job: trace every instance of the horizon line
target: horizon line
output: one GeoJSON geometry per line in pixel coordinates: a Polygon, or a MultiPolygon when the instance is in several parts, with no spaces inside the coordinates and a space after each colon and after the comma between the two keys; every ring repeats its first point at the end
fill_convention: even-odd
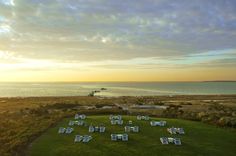
{"type": "Polygon", "coordinates": [[[187,81],[0,81],[0,83],[123,83],[121,82],[126,83],[146,83],[163,82],[236,82],[236,80],[205,80],[193,81],[189,81],[185,80],[187,81]]]}

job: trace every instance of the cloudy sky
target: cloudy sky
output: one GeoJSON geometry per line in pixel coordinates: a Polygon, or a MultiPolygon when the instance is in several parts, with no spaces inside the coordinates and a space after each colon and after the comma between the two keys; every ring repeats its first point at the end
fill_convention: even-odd
{"type": "Polygon", "coordinates": [[[0,0],[0,81],[190,81],[213,80],[236,80],[236,0],[135,0],[0,0]]]}

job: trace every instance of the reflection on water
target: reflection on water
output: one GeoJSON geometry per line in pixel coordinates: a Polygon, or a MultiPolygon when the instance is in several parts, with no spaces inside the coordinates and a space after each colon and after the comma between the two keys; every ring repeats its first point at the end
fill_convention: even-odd
{"type": "Polygon", "coordinates": [[[81,96],[85,96],[93,90],[98,90],[102,88],[106,88],[108,89],[101,92],[95,95],[108,96],[131,96],[154,95],[189,95],[194,94],[198,95],[211,94],[236,94],[236,82],[145,82],[147,83],[141,82],[128,82],[110,83],[112,82],[106,83],[98,83],[92,82],[94,83],[0,83],[0,97],[9,97],[24,96],[22,97],[31,96],[81,96]]]}

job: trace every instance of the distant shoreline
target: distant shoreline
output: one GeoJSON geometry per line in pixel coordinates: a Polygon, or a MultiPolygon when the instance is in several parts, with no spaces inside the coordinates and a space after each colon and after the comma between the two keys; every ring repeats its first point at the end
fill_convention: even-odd
{"type": "Polygon", "coordinates": [[[235,96],[236,96],[236,92],[235,94],[187,94],[171,95],[136,95],[122,96],[124,95],[118,96],[101,96],[97,95],[93,96],[77,95],[67,95],[69,96],[65,95],[61,96],[62,95],[54,96],[55,95],[49,96],[0,96],[0,99],[5,98],[11,99],[12,98],[22,98],[20,99],[29,98],[69,98],[84,97],[88,97],[105,98],[120,98],[125,97],[123,98],[128,97],[138,98],[147,97],[207,97],[224,96],[228,97],[235,96]]]}
{"type": "Polygon", "coordinates": [[[214,81],[201,81],[204,82],[236,82],[235,80],[216,80],[214,81]]]}

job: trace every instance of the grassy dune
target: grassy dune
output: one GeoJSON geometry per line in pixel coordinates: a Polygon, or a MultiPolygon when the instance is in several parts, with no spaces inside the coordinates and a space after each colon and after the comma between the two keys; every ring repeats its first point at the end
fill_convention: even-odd
{"type": "Polygon", "coordinates": [[[121,155],[130,156],[142,156],[146,155],[152,156],[156,155],[163,156],[185,156],[193,155],[204,156],[209,155],[220,156],[225,155],[230,156],[234,156],[236,152],[236,133],[230,129],[224,129],[198,122],[175,119],[166,119],[168,126],[184,127],[186,134],[181,136],[177,135],[176,137],[180,137],[182,141],[183,146],[176,146],[171,144],[167,145],[162,145],[159,140],[159,137],[164,136],[172,136],[166,132],[166,127],[151,127],[147,121],[137,121],[135,117],[131,116],[123,116],[125,123],[129,120],[133,120],[133,125],[140,125],[140,133],[129,133],[129,142],[114,142],[110,140],[110,133],[120,133],[124,132],[124,126],[118,126],[111,125],[108,116],[88,116],[86,121],[95,125],[102,123],[106,125],[106,131],[104,134],[96,133],[91,133],[93,139],[88,143],[75,143],[73,142],[75,134],[89,134],[88,127],[83,127],[75,126],[75,131],[69,135],[61,135],[57,134],[58,128],[62,126],[66,127],[68,124],[69,118],[65,119],[56,126],[50,129],[40,137],[32,143],[27,154],[33,156],[63,156],[67,155],[74,156],[83,155],[90,156],[123,156],[121,155]]]}

